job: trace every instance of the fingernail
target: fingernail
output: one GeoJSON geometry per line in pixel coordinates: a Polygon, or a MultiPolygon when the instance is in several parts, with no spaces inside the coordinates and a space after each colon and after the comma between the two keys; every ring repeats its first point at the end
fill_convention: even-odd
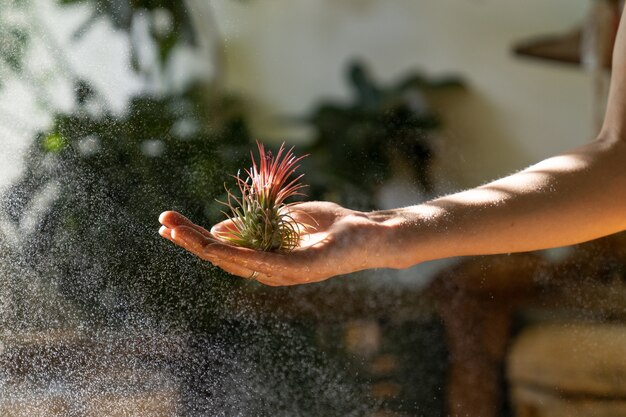
{"type": "Polygon", "coordinates": [[[167,213],[167,211],[162,212],[159,216],[159,222],[162,223],[164,222],[164,219],[167,213]]]}

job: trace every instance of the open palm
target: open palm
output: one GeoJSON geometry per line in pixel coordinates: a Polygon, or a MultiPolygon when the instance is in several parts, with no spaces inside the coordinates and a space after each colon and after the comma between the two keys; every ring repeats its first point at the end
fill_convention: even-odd
{"type": "Polygon", "coordinates": [[[199,257],[212,263],[230,273],[246,278],[254,277],[259,281],[268,285],[291,285],[321,281],[333,276],[376,266],[371,261],[377,258],[369,251],[371,239],[369,231],[375,227],[372,221],[363,213],[347,209],[331,202],[309,202],[290,206],[291,214],[297,221],[307,225],[301,236],[300,246],[288,253],[261,252],[228,244],[218,237],[228,233],[233,227],[232,222],[228,220],[215,225],[210,232],[176,212],[168,211],[161,214],[160,221],[163,225],[160,230],[160,234],[199,257]]]}

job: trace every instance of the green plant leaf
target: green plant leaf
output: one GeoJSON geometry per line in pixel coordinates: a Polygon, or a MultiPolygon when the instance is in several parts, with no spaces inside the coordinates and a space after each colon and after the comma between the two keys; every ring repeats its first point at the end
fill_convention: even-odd
{"type": "Polygon", "coordinates": [[[42,142],[42,147],[45,152],[49,152],[56,153],[60,152],[67,144],[67,140],[58,132],[54,132],[43,137],[42,142]]]}

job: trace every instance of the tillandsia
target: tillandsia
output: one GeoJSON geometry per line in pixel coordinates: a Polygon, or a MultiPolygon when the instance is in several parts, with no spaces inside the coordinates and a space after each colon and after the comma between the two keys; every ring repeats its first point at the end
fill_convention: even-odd
{"type": "Polygon", "coordinates": [[[305,187],[300,181],[304,174],[293,176],[301,161],[306,155],[297,158],[293,152],[294,148],[286,149],[284,142],[275,155],[265,149],[262,143],[257,142],[259,155],[258,164],[251,151],[252,167],[248,170],[244,170],[246,177],[242,178],[239,173],[235,177],[240,195],[236,195],[227,188],[228,201],[224,204],[230,209],[230,213],[225,213],[232,223],[230,230],[219,233],[219,237],[232,244],[258,250],[266,251],[289,252],[299,245],[301,232],[306,226],[294,218],[290,207],[295,203],[286,203],[288,198],[302,194],[301,189],[305,187]]]}

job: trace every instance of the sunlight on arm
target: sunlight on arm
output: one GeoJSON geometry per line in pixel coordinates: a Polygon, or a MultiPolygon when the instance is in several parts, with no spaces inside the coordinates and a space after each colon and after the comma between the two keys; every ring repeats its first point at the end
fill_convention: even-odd
{"type": "Polygon", "coordinates": [[[470,205],[494,205],[505,201],[514,195],[532,192],[548,193],[554,191],[555,186],[553,179],[560,174],[582,171],[588,167],[588,162],[576,154],[569,154],[550,158],[515,174],[498,180],[474,189],[448,196],[441,199],[449,202],[470,205]]]}

